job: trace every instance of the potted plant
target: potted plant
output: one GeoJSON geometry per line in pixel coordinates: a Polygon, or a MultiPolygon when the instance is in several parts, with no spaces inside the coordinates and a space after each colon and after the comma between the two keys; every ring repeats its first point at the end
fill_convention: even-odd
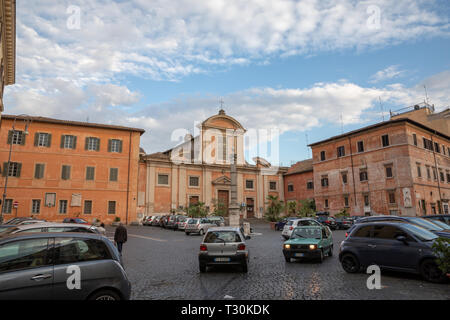
{"type": "Polygon", "coordinates": [[[120,217],[116,216],[114,219],[114,223],[113,221],[112,226],[118,226],[120,222],[121,218],[120,220],[120,217]]]}
{"type": "Polygon", "coordinates": [[[279,219],[280,214],[284,208],[284,206],[283,201],[279,200],[278,196],[274,196],[270,195],[267,198],[268,202],[265,203],[268,204],[268,208],[266,213],[265,215],[266,219],[270,222],[270,226],[272,230],[275,230],[275,226],[279,219]]]}

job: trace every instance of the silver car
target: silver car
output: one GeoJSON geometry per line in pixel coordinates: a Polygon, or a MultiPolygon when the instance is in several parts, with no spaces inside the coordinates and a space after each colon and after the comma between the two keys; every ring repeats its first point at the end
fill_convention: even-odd
{"type": "Polygon", "coordinates": [[[209,228],[218,226],[215,223],[206,218],[189,218],[186,225],[185,226],[185,234],[188,235],[192,233],[197,233],[201,235],[204,235],[209,228]]]}
{"type": "Polygon", "coordinates": [[[37,223],[25,225],[11,226],[9,230],[5,230],[0,234],[3,236],[10,234],[22,233],[27,232],[27,233],[38,232],[75,232],[96,233],[106,235],[106,231],[104,228],[91,225],[84,224],[62,223],[56,223],[47,222],[43,223],[37,223]]]}
{"type": "Polygon", "coordinates": [[[250,236],[246,236],[241,232],[241,228],[235,227],[211,227],[206,234],[200,246],[199,259],[199,264],[200,272],[206,272],[208,266],[221,265],[237,265],[242,267],[243,272],[248,272],[249,252],[245,240],[250,239],[250,236]]]}
{"type": "Polygon", "coordinates": [[[0,300],[27,300],[31,299],[50,300],[67,300],[71,299],[82,300],[128,300],[131,292],[131,285],[123,268],[120,255],[112,242],[105,237],[98,234],[84,233],[22,233],[0,238],[0,300]]]}

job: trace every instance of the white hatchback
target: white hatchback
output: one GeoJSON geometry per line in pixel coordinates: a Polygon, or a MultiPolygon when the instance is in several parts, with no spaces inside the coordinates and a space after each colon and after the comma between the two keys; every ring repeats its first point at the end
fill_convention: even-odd
{"type": "Polygon", "coordinates": [[[297,226],[319,226],[323,227],[323,225],[319,222],[314,219],[310,218],[301,218],[297,219],[293,219],[288,221],[285,225],[282,231],[282,236],[285,240],[290,238],[293,231],[297,226]]]}

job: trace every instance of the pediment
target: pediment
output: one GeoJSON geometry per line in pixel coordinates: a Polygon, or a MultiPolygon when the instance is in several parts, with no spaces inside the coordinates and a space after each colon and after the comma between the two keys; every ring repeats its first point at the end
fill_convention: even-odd
{"type": "Polygon", "coordinates": [[[225,176],[222,176],[217,178],[213,181],[212,182],[213,185],[231,185],[231,179],[225,176]]]}

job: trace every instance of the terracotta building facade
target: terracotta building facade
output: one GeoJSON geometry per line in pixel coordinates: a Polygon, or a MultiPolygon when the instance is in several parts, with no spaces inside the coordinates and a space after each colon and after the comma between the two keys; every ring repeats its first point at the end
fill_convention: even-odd
{"type": "Polygon", "coordinates": [[[450,186],[450,139],[447,135],[408,118],[396,118],[311,144],[313,158],[314,194],[317,210],[329,212],[333,215],[345,209],[353,215],[363,215],[384,214],[414,216],[449,212],[450,186]]]}
{"type": "Polygon", "coordinates": [[[67,217],[81,217],[90,222],[97,219],[106,223],[112,222],[118,217],[125,223],[136,220],[139,150],[140,137],[145,130],[118,126],[59,120],[41,117],[27,117],[3,115],[0,134],[0,154],[1,172],[0,187],[3,192],[7,177],[6,199],[2,207],[5,220],[17,216],[33,216],[51,221],[60,221],[67,217]],[[24,120],[29,119],[26,131],[24,120]],[[7,165],[11,149],[11,162],[7,165]],[[15,131],[11,130],[15,120],[15,131]]]}
{"type": "Polygon", "coordinates": [[[182,212],[191,205],[202,201],[211,213],[219,203],[229,208],[231,197],[230,163],[236,160],[237,168],[237,196],[242,218],[262,218],[267,207],[267,195],[273,195],[284,201],[284,186],[283,175],[288,169],[273,166],[262,158],[254,157],[255,165],[250,164],[245,160],[244,151],[244,136],[246,129],[235,119],[225,114],[222,109],[218,114],[210,117],[198,125],[199,133],[196,137],[186,135],[184,142],[172,149],[162,152],[141,156],[139,193],[138,208],[140,215],[147,215],[174,212],[182,212]]]}
{"type": "Polygon", "coordinates": [[[300,161],[291,166],[285,174],[284,177],[284,191],[286,202],[288,203],[292,201],[298,202],[302,200],[310,200],[314,199],[314,183],[313,166],[313,162],[311,158],[306,160],[300,161]]]}

